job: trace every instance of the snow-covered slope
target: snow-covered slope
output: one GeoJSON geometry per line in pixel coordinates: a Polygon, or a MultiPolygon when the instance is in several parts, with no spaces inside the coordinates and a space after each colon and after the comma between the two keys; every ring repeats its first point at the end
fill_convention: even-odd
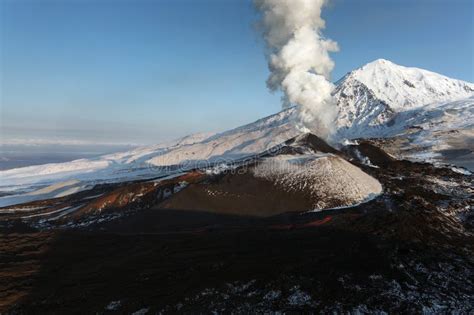
{"type": "Polygon", "coordinates": [[[162,154],[154,156],[146,162],[156,166],[163,166],[176,164],[185,162],[186,163],[226,161],[230,161],[260,153],[277,145],[299,134],[299,133],[290,118],[295,112],[295,108],[290,108],[279,113],[259,120],[253,123],[225,132],[217,134],[208,138],[201,142],[186,146],[180,146],[162,154]]]}
{"type": "MultiPolygon", "coordinates": [[[[452,164],[474,170],[474,153],[472,149],[474,144],[474,96],[466,99],[442,103],[434,103],[410,110],[400,112],[394,117],[391,125],[384,129],[386,136],[393,136],[393,139],[401,139],[400,143],[395,149],[401,157],[432,162],[438,162],[452,164]]],[[[377,137],[383,136],[383,133],[377,137]]]]}
{"type": "MultiPolygon", "coordinates": [[[[299,134],[292,122],[291,117],[295,112],[294,107],[259,120],[250,124],[218,134],[201,134],[189,136],[162,144],[143,147],[125,152],[106,155],[91,159],[82,159],[64,163],[56,163],[32,166],[4,171],[0,171],[0,193],[28,192],[46,186],[72,179],[80,181],[77,185],[84,189],[98,183],[150,178],[172,174],[195,167],[202,167],[207,163],[231,161],[260,153],[299,134]]],[[[12,203],[16,199],[11,196],[0,197],[0,206],[12,203]]]]}

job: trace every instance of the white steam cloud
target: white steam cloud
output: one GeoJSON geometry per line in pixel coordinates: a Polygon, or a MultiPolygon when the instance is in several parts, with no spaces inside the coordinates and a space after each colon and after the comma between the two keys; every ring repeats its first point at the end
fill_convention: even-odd
{"type": "Polygon", "coordinates": [[[299,105],[298,126],[304,131],[311,131],[324,138],[329,138],[333,130],[333,125],[337,112],[331,93],[335,87],[329,80],[334,64],[328,53],[339,50],[337,43],[323,37],[321,32],[325,26],[325,22],[321,17],[321,10],[328,0],[254,0],[256,8],[261,11],[262,15],[261,25],[268,50],[268,62],[271,73],[267,81],[268,86],[272,91],[281,90],[284,94],[283,107],[293,104],[299,105]]]}

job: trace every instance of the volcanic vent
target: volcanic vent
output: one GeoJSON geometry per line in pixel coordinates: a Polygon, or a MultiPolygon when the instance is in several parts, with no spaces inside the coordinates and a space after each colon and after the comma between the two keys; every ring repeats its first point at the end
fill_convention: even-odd
{"type": "Polygon", "coordinates": [[[359,168],[343,159],[340,153],[322,140],[311,134],[306,134],[290,140],[275,153],[266,155],[249,164],[230,170],[226,171],[212,177],[207,181],[193,184],[162,203],[161,207],[171,209],[180,209],[253,216],[269,216],[285,212],[320,210],[338,207],[350,206],[371,199],[382,192],[382,186],[376,179],[365,173],[359,168]]]}

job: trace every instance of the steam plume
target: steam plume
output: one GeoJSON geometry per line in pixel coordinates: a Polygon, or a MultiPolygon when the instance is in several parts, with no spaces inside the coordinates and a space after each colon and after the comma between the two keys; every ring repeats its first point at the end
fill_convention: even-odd
{"type": "Polygon", "coordinates": [[[284,108],[293,103],[299,105],[298,116],[298,126],[304,131],[311,131],[327,139],[331,135],[333,122],[336,115],[336,110],[331,93],[335,87],[329,80],[330,75],[335,63],[330,58],[329,53],[339,50],[337,43],[323,37],[321,31],[325,26],[325,22],[321,17],[322,7],[326,4],[327,0],[254,0],[255,6],[262,14],[261,24],[268,51],[267,59],[271,73],[267,81],[268,87],[273,91],[280,90],[284,93],[283,102],[284,108]]]}

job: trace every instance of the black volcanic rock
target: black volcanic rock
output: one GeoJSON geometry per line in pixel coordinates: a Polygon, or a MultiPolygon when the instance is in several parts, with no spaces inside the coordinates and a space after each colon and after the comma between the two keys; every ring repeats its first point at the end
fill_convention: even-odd
{"type": "Polygon", "coordinates": [[[39,218],[17,222],[17,215],[4,213],[0,220],[5,226],[0,232],[0,263],[3,275],[0,279],[0,312],[8,314],[133,313],[137,311],[168,314],[222,313],[376,313],[405,314],[470,313],[474,304],[472,194],[474,177],[431,165],[397,160],[378,148],[376,142],[361,141],[359,145],[347,146],[338,151],[314,135],[304,134],[283,144],[275,154],[308,154],[308,150],[336,154],[327,158],[336,159],[353,156],[352,163],[379,181],[384,187],[383,194],[368,202],[351,207],[309,213],[281,212],[296,206],[307,207],[307,196],[286,196],[272,185],[251,178],[249,173],[239,174],[239,168],[215,175],[207,172],[197,171],[161,182],[146,181],[111,185],[49,201],[60,208],[73,203],[87,203],[80,219],[69,214],[62,217],[62,225],[28,230],[23,224],[37,225],[39,218]],[[215,212],[185,209],[163,209],[178,196],[193,206],[201,202],[211,190],[212,196],[204,200],[215,212]],[[237,215],[223,208],[243,209],[248,206],[259,208],[261,216],[251,216],[249,212],[237,215]],[[357,155],[370,159],[371,166],[357,159],[357,155]],[[119,305],[112,312],[108,305],[119,305]],[[238,205],[237,198],[245,200],[238,205]],[[247,197],[251,192],[255,199],[247,197]]]}
{"type": "Polygon", "coordinates": [[[340,152],[331,146],[325,141],[317,136],[311,133],[306,133],[291,139],[285,142],[286,145],[298,146],[310,148],[314,151],[324,153],[340,154],[340,152]]]}
{"type": "Polygon", "coordinates": [[[381,167],[387,167],[397,160],[391,156],[381,149],[367,141],[362,141],[357,145],[349,145],[344,147],[343,151],[349,156],[358,160],[362,158],[367,158],[373,165],[381,167]]]}

